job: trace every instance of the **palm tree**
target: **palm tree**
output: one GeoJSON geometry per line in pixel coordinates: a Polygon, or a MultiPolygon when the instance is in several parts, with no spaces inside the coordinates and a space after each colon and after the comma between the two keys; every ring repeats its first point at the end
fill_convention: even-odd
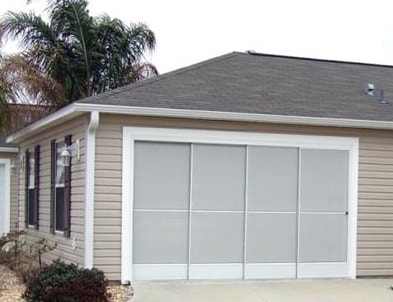
{"type": "MultiPolygon", "coordinates": [[[[87,0],[49,0],[48,13],[49,21],[45,22],[42,18],[31,13],[20,13],[8,12],[1,24],[6,36],[12,38],[19,38],[24,49],[18,58],[37,73],[34,75],[52,79],[51,87],[56,88],[56,105],[62,105],[89,96],[110,90],[142,79],[158,73],[152,64],[145,62],[144,57],[145,52],[154,50],[156,42],[154,34],[145,24],[132,24],[128,26],[118,19],[113,19],[108,16],[94,17],[90,16],[87,7],[87,0]],[[62,93],[59,94],[59,90],[55,83],[60,85],[62,93]]],[[[39,99],[42,95],[36,95],[39,99]]]]}

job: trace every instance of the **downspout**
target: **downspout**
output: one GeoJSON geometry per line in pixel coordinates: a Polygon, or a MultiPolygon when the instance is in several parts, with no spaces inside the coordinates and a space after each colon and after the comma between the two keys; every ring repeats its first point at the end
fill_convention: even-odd
{"type": "Polygon", "coordinates": [[[90,120],[86,133],[86,142],[85,147],[86,151],[85,159],[86,157],[85,176],[85,232],[84,261],[84,268],[92,268],[94,264],[94,214],[95,170],[95,161],[96,133],[99,123],[99,111],[91,111],[90,120]]]}

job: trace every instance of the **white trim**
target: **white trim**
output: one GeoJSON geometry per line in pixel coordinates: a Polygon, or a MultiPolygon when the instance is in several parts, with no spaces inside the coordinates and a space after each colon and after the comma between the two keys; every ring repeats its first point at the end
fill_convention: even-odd
{"type": "Polygon", "coordinates": [[[322,263],[298,263],[299,269],[298,274],[298,278],[348,278],[349,276],[348,266],[346,262],[326,262],[322,263]]]}
{"type": "Polygon", "coordinates": [[[296,278],[296,263],[247,263],[245,266],[245,279],[291,279],[296,278]]]}
{"type": "MultiPolygon", "coordinates": [[[[11,164],[11,160],[9,159],[4,159],[0,158],[0,164],[5,166],[5,173],[4,177],[5,181],[4,186],[5,190],[4,191],[4,198],[5,203],[4,208],[4,213],[0,213],[1,217],[0,222],[2,225],[1,229],[3,229],[4,233],[8,233],[10,230],[10,205],[11,199],[10,201],[11,180],[11,170],[10,166],[11,164]]],[[[1,233],[0,236],[2,235],[1,233]]]]}
{"type": "Polygon", "coordinates": [[[190,264],[189,271],[190,269],[190,275],[189,280],[200,280],[223,279],[241,279],[243,275],[243,263],[223,263],[225,264],[219,263],[221,264],[190,264]]]}
{"type": "Polygon", "coordinates": [[[247,277],[246,269],[247,259],[247,245],[248,241],[247,240],[248,218],[248,200],[249,178],[249,147],[250,146],[246,145],[245,160],[245,167],[244,172],[245,176],[244,183],[244,197],[243,226],[243,262],[242,279],[246,279],[247,277]]]}
{"type": "Polygon", "coordinates": [[[121,284],[127,284],[133,280],[132,258],[133,260],[132,247],[133,226],[132,222],[133,200],[133,188],[134,184],[133,181],[134,159],[134,141],[126,128],[123,128],[123,139],[122,162],[122,232],[121,236],[122,240],[121,245],[121,284]]]}
{"type": "Polygon", "coordinates": [[[9,153],[19,153],[19,148],[17,147],[0,147],[0,152],[9,153]]]}
{"type": "Polygon", "coordinates": [[[193,192],[193,185],[192,187],[193,180],[194,158],[194,146],[195,145],[191,144],[190,149],[190,164],[189,185],[189,199],[188,220],[188,244],[187,249],[188,247],[187,260],[187,280],[191,279],[190,278],[190,270],[191,260],[192,246],[191,242],[192,238],[192,228],[193,214],[192,216],[193,204],[192,200],[193,192]]]}
{"type": "Polygon", "coordinates": [[[295,274],[296,278],[299,278],[299,267],[298,265],[300,261],[300,213],[301,209],[300,205],[301,195],[301,177],[302,169],[301,171],[302,165],[301,167],[302,161],[302,156],[301,158],[302,153],[302,149],[298,148],[298,172],[297,179],[298,183],[297,188],[297,199],[296,220],[296,259],[295,274]]]}
{"type": "Polygon", "coordinates": [[[174,118],[202,119],[213,120],[226,120],[235,121],[258,122],[292,124],[304,125],[323,126],[347,127],[377,129],[393,129],[393,121],[387,121],[360,120],[352,119],[329,118],[319,117],[295,116],[276,115],[251,113],[224,112],[220,111],[194,110],[161,108],[110,105],[106,105],[82,103],[74,103],[78,111],[87,111],[96,110],[105,113],[142,116],[154,116],[174,118]]]}
{"type": "Polygon", "coordinates": [[[188,213],[189,211],[188,209],[184,210],[173,209],[134,209],[134,212],[161,212],[180,213],[188,213]]]}
{"type": "Polygon", "coordinates": [[[126,135],[132,137],[132,140],[157,141],[160,142],[174,142],[193,143],[216,144],[245,145],[249,144],[264,146],[295,147],[315,149],[349,150],[354,144],[358,143],[358,138],[346,137],[307,135],[297,135],[257,133],[228,131],[196,130],[164,128],[125,127],[123,127],[123,137],[126,135]]]}
{"type": "Polygon", "coordinates": [[[96,111],[102,113],[118,114],[125,115],[158,117],[177,118],[233,121],[256,122],[288,124],[316,126],[343,127],[369,129],[393,129],[393,121],[385,121],[363,120],[333,118],[277,115],[250,113],[225,112],[219,111],[194,110],[146,107],[125,106],[82,103],[75,102],[46,117],[14,134],[7,138],[7,143],[13,142],[18,143],[27,135],[33,132],[40,130],[45,126],[58,124],[82,113],[96,111]]]}
{"type": "MultiPolygon", "coordinates": [[[[62,122],[82,113],[76,110],[75,102],[47,116],[32,124],[13,134],[7,137],[6,143],[19,143],[22,138],[31,133],[39,130],[49,125],[54,125],[62,122]]],[[[91,111],[93,110],[88,110],[91,111]]]]}
{"type": "MultiPolygon", "coordinates": [[[[356,266],[356,223],[357,201],[357,180],[359,139],[351,137],[341,137],[275,134],[234,132],[225,131],[193,130],[158,128],[127,127],[123,127],[123,135],[122,196],[122,283],[132,282],[132,231],[133,190],[134,140],[150,141],[216,144],[278,146],[296,147],[305,149],[344,150],[348,151],[349,155],[349,181],[348,200],[349,206],[348,225],[347,273],[345,277],[355,278],[356,266]]],[[[193,275],[194,271],[190,271],[190,279],[193,275]]],[[[242,278],[242,273],[237,278],[242,278]]],[[[228,273],[231,277],[234,274],[228,273]]],[[[299,271],[303,270],[299,267],[299,271]]]]}
{"type": "Polygon", "coordinates": [[[99,123],[99,112],[93,110],[90,117],[90,122],[86,131],[85,156],[85,230],[84,239],[85,243],[84,250],[84,268],[92,268],[94,265],[94,214],[95,170],[95,149],[96,145],[95,141],[96,137],[96,133],[99,123]]]}
{"type": "Polygon", "coordinates": [[[187,279],[187,264],[133,264],[133,281],[143,281],[164,280],[183,280],[187,279]]]}
{"type": "Polygon", "coordinates": [[[349,189],[348,194],[348,232],[347,239],[348,243],[347,247],[347,251],[348,259],[347,257],[348,267],[348,276],[353,279],[357,278],[356,277],[357,237],[358,197],[358,180],[359,158],[359,142],[357,141],[351,149],[351,152],[349,152],[348,164],[349,164],[348,170],[348,174],[349,180],[348,185],[349,189]]]}

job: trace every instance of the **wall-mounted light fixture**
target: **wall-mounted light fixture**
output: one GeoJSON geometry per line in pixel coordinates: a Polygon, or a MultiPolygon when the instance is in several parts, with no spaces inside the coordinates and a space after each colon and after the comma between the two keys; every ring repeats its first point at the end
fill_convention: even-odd
{"type": "Polygon", "coordinates": [[[69,146],[64,146],[60,155],[63,168],[64,167],[69,167],[70,163],[71,156],[77,156],[77,160],[81,159],[80,158],[80,141],[79,139],[69,146]]]}

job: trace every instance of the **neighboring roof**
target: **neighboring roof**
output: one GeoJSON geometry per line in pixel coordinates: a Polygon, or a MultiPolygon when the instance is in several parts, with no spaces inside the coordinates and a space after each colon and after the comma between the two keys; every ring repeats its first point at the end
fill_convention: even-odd
{"type": "Polygon", "coordinates": [[[6,135],[4,134],[0,134],[0,153],[3,152],[9,152],[14,153],[18,151],[17,149],[17,145],[13,144],[6,143],[6,135]]]}
{"type": "Polygon", "coordinates": [[[393,130],[393,66],[272,55],[249,52],[244,53],[234,52],[146,80],[75,102],[8,137],[6,141],[17,143],[35,131],[40,131],[49,125],[53,126],[84,113],[94,111],[118,114],[218,120],[246,121],[327,126],[349,127],[393,130]],[[364,91],[367,84],[373,84],[375,88],[375,96],[367,95],[364,91]]]}
{"type": "Polygon", "coordinates": [[[322,60],[250,53],[241,53],[235,52],[157,77],[148,81],[126,86],[108,93],[77,101],[80,104],[87,104],[194,110],[291,116],[313,117],[378,121],[393,121],[393,67],[380,65],[322,60]],[[375,84],[376,96],[370,96],[363,92],[367,83],[375,84]],[[384,90],[384,99],[390,104],[383,104],[378,100],[380,91],[384,90]]]}

